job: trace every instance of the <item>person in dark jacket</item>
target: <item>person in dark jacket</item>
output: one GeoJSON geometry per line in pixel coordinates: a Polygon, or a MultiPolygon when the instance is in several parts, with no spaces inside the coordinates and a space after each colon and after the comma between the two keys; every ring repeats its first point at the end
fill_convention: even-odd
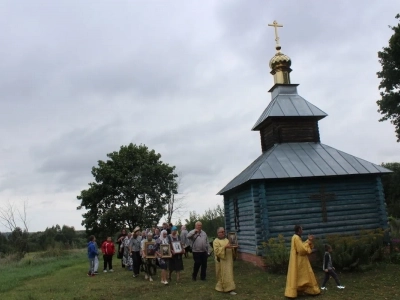
{"type": "Polygon", "coordinates": [[[171,230],[171,234],[169,235],[168,236],[169,243],[171,247],[172,256],[169,260],[168,268],[169,270],[169,280],[171,280],[171,276],[174,271],[176,272],[176,281],[179,282],[180,278],[180,272],[183,271],[184,267],[183,263],[182,256],[184,253],[184,245],[183,245],[179,235],[178,235],[176,226],[172,226],[171,230]],[[177,249],[173,247],[173,243],[175,243],[178,242],[177,245],[178,245],[177,249]],[[174,251],[177,250],[177,252],[174,251]]]}
{"type": "Polygon", "coordinates": [[[331,253],[332,251],[332,247],[326,243],[325,247],[325,251],[323,265],[323,271],[325,272],[325,276],[321,287],[321,290],[327,290],[326,286],[325,286],[331,275],[333,277],[337,285],[338,290],[339,289],[344,289],[345,287],[341,285],[332,263],[331,253]]]}
{"type": "Polygon", "coordinates": [[[116,244],[118,245],[118,249],[117,258],[120,259],[121,259],[121,264],[122,268],[125,268],[125,266],[123,262],[124,248],[124,244],[123,242],[127,234],[125,229],[122,229],[120,234],[118,235],[116,244]]]}
{"type": "Polygon", "coordinates": [[[95,236],[91,235],[89,238],[88,249],[89,268],[88,276],[95,276],[94,272],[94,268],[95,258],[98,254],[97,248],[95,244],[96,241],[95,236]]]}

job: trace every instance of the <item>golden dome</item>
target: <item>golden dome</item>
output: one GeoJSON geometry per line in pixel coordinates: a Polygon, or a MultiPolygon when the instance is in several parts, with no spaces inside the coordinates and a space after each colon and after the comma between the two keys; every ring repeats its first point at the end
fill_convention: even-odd
{"type": "Polygon", "coordinates": [[[273,24],[268,24],[269,26],[273,26],[275,30],[275,38],[276,44],[275,48],[277,52],[272,58],[269,63],[271,69],[271,73],[274,77],[274,84],[290,84],[290,72],[292,71],[290,67],[291,65],[291,58],[281,52],[281,47],[279,43],[279,38],[277,30],[278,27],[284,27],[276,21],[274,21],[273,24]]]}
{"type": "Polygon", "coordinates": [[[277,67],[285,67],[290,68],[291,64],[291,58],[286,55],[278,51],[271,59],[269,63],[270,68],[273,70],[277,67]]]}

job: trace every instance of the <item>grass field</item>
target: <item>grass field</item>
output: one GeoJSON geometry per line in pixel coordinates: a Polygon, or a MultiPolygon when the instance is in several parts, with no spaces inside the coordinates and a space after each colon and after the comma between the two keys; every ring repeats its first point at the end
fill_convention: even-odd
{"type": "MultiPolygon", "coordinates": [[[[193,300],[222,299],[284,299],[285,276],[269,274],[244,261],[237,261],[234,268],[237,296],[232,296],[214,291],[215,282],[214,265],[210,257],[207,275],[207,281],[191,281],[192,259],[184,259],[185,267],[180,283],[176,283],[174,277],[168,286],[161,285],[158,271],[154,282],[145,281],[143,275],[137,278],[132,278],[132,273],[121,268],[118,260],[113,260],[115,273],[101,273],[94,277],[87,277],[87,263],[85,252],[81,252],[57,259],[50,259],[39,264],[34,263],[15,265],[0,265],[0,299],[41,299],[103,299],[107,300],[116,299],[157,299],[168,300],[189,299],[193,300]]],[[[382,264],[375,269],[364,273],[348,273],[338,274],[343,284],[347,288],[343,290],[337,290],[332,278],[328,283],[328,291],[322,293],[318,299],[400,299],[400,265],[390,265],[382,264]]],[[[316,275],[319,282],[323,276],[322,272],[317,271],[316,275]]],[[[317,299],[311,296],[303,296],[298,299],[317,299]]],[[[98,271],[102,270],[102,260],[98,271]]]]}

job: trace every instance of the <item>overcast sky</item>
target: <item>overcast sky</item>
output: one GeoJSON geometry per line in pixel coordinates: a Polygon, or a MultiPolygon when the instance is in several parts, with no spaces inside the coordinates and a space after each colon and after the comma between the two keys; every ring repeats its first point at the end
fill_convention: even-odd
{"type": "Polygon", "coordinates": [[[75,209],[81,203],[75,197],[93,181],[90,169],[110,153],[129,143],[144,144],[162,155],[162,161],[176,166],[182,177],[181,193],[185,195],[188,210],[201,213],[222,203],[222,197],[215,194],[261,154],[259,133],[250,130],[272,98],[267,91],[274,85],[268,62],[275,53],[274,29],[266,25],[276,20],[285,27],[278,29],[283,53],[292,58],[291,82],[300,84],[298,94],[330,115],[319,122],[322,143],[377,164],[400,161],[400,144],[396,142],[394,127],[388,122],[380,122],[376,102],[379,98],[377,71],[381,70],[376,53],[387,45],[392,32],[387,26],[396,24],[395,14],[400,13],[399,1],[267,1],[263,0],[167,1],[70,1],[10,1],[2,0],[0,4],[0,156],[0,205],[28,203],[28,216],[30,231],[39,231],[56,224],[73,226],[81,230],[82,212],[75,209]]]}

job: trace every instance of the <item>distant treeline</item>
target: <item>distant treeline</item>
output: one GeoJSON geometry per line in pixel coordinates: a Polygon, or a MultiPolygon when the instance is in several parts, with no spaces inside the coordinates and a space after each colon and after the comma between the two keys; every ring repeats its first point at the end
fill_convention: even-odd
{"type": "MultiPolygon", "coordinates": [[[[188,230],[194,229],[196,221],[200,221],[202,224],[202,230],[204,230],[210,238],[217,236],[217,229],[220,227],[224,227],[225,225],[224,208],[217,204],[216,208],[206,210],[202,215],[198,214],[194,211],[189,213],[189,218],[185,220],[186,226],[188,230]]],[[[182,223],[179,219],[178,225],[182,223]]]]}
{"type": "MultiPolygon", "coordinates": [[[[16,227],[12,232],[0,233],[0,255],[15,254],[20,254],[19,257],[23,257],[25,253],[41,251],[46,251],[57,248],[61,250],[65,250],[77,248],[82,248],[87,246],[87,239],[89,234],[85,231],[76,231],[74,227],[57,225],[47,228],[42,232],[37,232],[31,233],[21,229],[20,227],[16,227]]],[[[194,211],[190,212],[189,217],[183,223],[180,219],[176,224],[180,229],[180,225],[186,224],[188,230],[194,229],[196,220],[202,222],[203,226],[203,230],[207,233],[210,238],[215,237],[218,227],[224,226],[224,210],[218,204],[216,208],[206,210],[204,214],[200,215],[194,211]]],[[[107,236],[106,234],[99,234],[96,238],[100,244],[107,236]]],[[[115,240],[118,232],[113,237],[115,240]]]]}
{"type": "Polygon", "coordinates": [[[24,231],[19,227],[17,227],[10,233],[0,233],[0,254],[19,253],[23,254],[28,252],[45,251],[51,248],[55,248],[68,249],[85,247],[87,243],[86,233],[83,231],[77,231],[72,227],[65,225],[61,227],[59,225],[55,225],[42,232],[31,233],[24,231]]]}

